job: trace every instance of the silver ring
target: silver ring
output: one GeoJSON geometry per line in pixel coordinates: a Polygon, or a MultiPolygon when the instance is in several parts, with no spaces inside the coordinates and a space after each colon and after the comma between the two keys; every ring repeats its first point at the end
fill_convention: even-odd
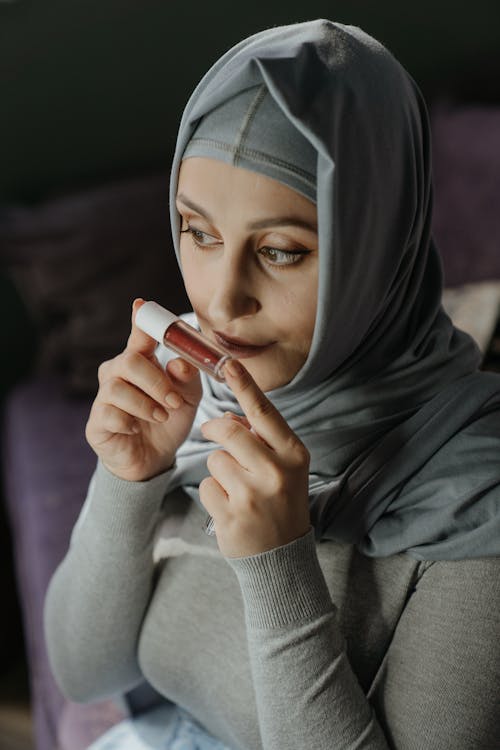
{"type": "Polygon", "coordinates": [[[204,532],[208,535],[211,536],[215,535],[215,523],[212,517],[213,516],[208,515],[207,518],[203,527],[204,532]]]}

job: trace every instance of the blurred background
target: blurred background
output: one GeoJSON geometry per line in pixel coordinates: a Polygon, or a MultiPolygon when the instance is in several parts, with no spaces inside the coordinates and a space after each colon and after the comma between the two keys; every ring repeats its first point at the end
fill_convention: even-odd
{"type": "Polygon", "coordinates": [[[97,364],[120,350],[126,339],[133,297],[154,297],[180,312],[188,308],[171,250],[167,210],[168,173],[179,119],[187,97],[205,70],[234,42],[267,26],[323,17],[359,26],[385,44],[415,78],[429,105],[434,142],[435,198],[434,230],[442,251],[446,285],[455,291],[474,285],[473,314],[482,324],[486,366],[497,366],[498,342],[495,331],[500,273],[500,6],[497,0],[460,4],[446,0],[437,2],[280,0],[261,4],[253,3],[145,0],[0,0],[0,289],[2,352],[0,383],[2,464],[2,495],[0,499],[0,545],[3,616],[0,620],[0,749],[80,750],[120,716],[112,701],[96,706],[75,706],[61,697],[48,670],[41,629],[41,614],[47,582],[67,547],[69,534],[83,500],[94,460],[83,439],[83,429],[96,385],[97,364]]]}

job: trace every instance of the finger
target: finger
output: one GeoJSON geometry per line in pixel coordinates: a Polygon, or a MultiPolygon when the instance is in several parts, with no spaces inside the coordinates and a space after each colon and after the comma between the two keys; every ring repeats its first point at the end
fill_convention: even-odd
{"type": "Polygon", "coordinates": [[[223,367],[227,382],[242,408],[245,415],[254,430],[266,443],[280,454],[287,451],[298,439],[278,410],[274,406],[257,385],[249,373],[239,361],[232,359],[223,367]]]}
{"type": "Polygon", "coordinates": [[[138,388],[133,385],[129,382],[117,377],[109,380],[104,383],[100,390],[97,402],[104,407],[109,405],[117,408],[129,414],[133,417],[153,423],[166,421],[168,418],[168,413],[165,408],[138,388]]]}
{"type": "Polygon", "coordinates": [[[199,485],[199,493],[200,501],[207,511],[215,520],[222,515],[227,508],[228,500],[227,494],[217,481],[212,477],[205,477],[199,485]]]}
{"type": "Polygon", "coordinates": [[[167,406],[173,409],[178,408],[183,402],[182,398],[173,390],[173,383],[168,374],[151,359],[149,359],[141,353],[126,350],[116,361],[113,370],[108,370],[109,379],[118,378],[131,384],[155,401],[162,407],[167,406]]]}
{"type": "Polygon", "coordinates": [[[136,420],[133,416],[113,405],[107,404],[94,404],[91,415],[86,427],[86,436],[90,444],[97,445],[104,443],[114,435],[118,434],[129,435],[136,434],[141,430],[136,420]]]}
{"type": "Polygon", "coordinates": [[[135,320],[137,312],[145,302],[141,297],[134,300],[132,307],[132,321],[131,332],[128,339],[126,349],[130,351],[137,352],[149,357],[153,356],[158,343],[156,340],[137,327],[135,320]]]}
{"type": "Polygon", "coordinates": [[[193,381],[199,374],[199,370],[182,358],[175,358],[168,361],[166,366],[166,370],[171,379],[174,384],[187,384],[193,381]]]}
{"type": "Polygon", "coordinates": [[[247,486],[244,482],[242,475],[243,472],[247,473],[243,467],[225,450],[215,450],[209,456],[207,460],[207,467],[211,475],[218,483],[229,497],[234,497],[240,494],[242,490],[246,490],[247,486]]]}
{"type": "Polygon", "coordinates": [[[264,443],[266,442],[259,436],[251,425],[247,418],[244,416],[239,415],[232,412],[226,411],[223,416],[227,419],[231,419],[237,422],[243,426],[253,434],[257,440],[261,441],[264,443]]]}
{"type": "Polygon", "coordinates": [[[222,446],[241,467],[249,471],[255,471],[255,467],[262,461],[272,460],[274,451],[247,428],[236,420],[223,417],[210,420],[201,425],[201,432],[206,439],[222,446]]]}
{"type": "Polygon", "coordinates": [[[175,391],[173,391],[167,396],[166,400],[168,407],[178,408],[184,403],[197,407],[201,397],[202,388],[199,370],[191,364],[179,357],[168,362],[166,368],[166,372],[175,391]]]}
{"type": "Polygon", "coordinates": [[[223,416],[226,418],[231,419],[237,422],[245,427],[249,430],[252,430],[252,427],[247,418],[244,416],[239,415],[232,412],[226,411],[223,416]]]}

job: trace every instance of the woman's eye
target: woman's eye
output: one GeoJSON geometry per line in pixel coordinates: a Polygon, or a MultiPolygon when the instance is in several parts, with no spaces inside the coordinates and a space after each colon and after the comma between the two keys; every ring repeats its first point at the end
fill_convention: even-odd
{"type": "Polygon", "coordinates": [[[186,228],[181,229],[181,233],[189,233],[191,237],[195,244],[201,247],[206,247],[214,245],[220,242],[213,236],[207,233],[197,229],[193,227],[188,224],[186,228]]]}
{"type": "Polygon", "coordinates": [[[300,261],[305,255],[309,254],[309,250],[301,250],[287,251],[267,246],[260,248],[259,253],[265,257],[267,261],[273,265],[278,266],[291,265],[300,261]]]}
{"type": "MultiPolygon", "coordinates": [[[[265,262],[274,267],[282,267],[296,264],[302,260],[310,251],[305,249],[289,251],[267,246],[259,247],[258,254],[265,258],[265,262]]],[[[208,248],[224,244],[223,241],[207,233],[192,226],[188,223],[184,228],[180,230],[182,234],[189,234],[195,246],[201,248],[208,248]]]]}

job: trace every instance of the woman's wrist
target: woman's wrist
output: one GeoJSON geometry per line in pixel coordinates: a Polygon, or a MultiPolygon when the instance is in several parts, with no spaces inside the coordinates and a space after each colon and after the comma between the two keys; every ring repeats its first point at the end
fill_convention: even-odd
{"type": "Polygon", "coordinates": [[[89,490],[89,492],[82,515],[77,523],[79,529],[78,534],[82,533],[95,541],[102,537],[117,544],[121,538],[132,551],[136,548],[142,548],[150,539],[152,529],[157,522],[163,501],[167,491],[170,471],[163,473],[149,480],[141,482],[132,482],[116,476],[99,460],[89,490]]]}
{"type": "Polygon", "coordinates": [[[156,467],[145,471],[140,467],[136,469],[128,469],[111,465],[100,459],[99,462],[108,472],[121,481],[136,483],[144,483],[155,479],[171,472],[175,466],[175,454],[173,458],[168,458],[156,467]]]}
{"type": "Polygon", "coordinates": [[[255,555],[237,558],[226,558],[238,577],[245,604],[247,623],[250,627],[261,628],[285,627],[295,622],[313,619],[333,611],[333,604],[316,553],[314,530],[310,529],[307,534],[283,546],[255,555]]]}

